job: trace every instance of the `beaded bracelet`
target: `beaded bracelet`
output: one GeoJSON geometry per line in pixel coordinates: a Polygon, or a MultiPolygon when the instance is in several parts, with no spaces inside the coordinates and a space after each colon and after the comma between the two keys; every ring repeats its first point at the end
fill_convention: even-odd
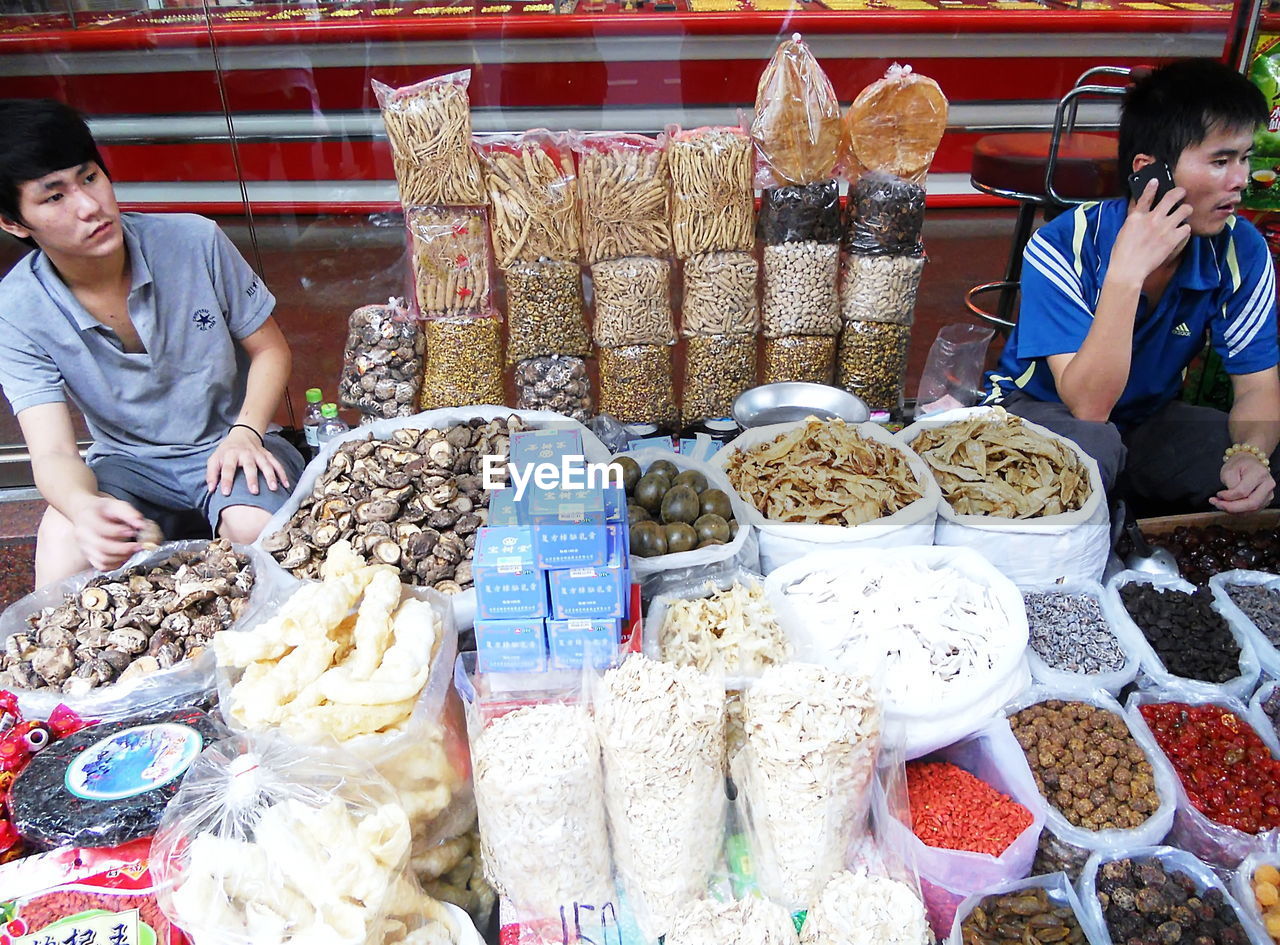
{"type": "Polygon", "coordinates": [[[265,440],[262,434],[250,425],[241,423],[235,423],[230,426],[229,430],[237,428],[242,428],[254,433],[258,438],[262,446],[265,446],[265,440]]]}
{"type": "Polygon", "coordinates": [[[1249,443],[1234,443],[1225,452],[1223,456],[1223,463],[1227,462],[1231,457],[1239,453],[1248,453],[1252,455],[1266,468],[1270,469],[1270,458],[1258,447],[1249,443]]]}

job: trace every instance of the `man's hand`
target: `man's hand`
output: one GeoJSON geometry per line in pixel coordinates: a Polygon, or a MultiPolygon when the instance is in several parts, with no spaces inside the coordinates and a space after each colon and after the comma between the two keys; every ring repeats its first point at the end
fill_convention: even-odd
{"type": "Polygon", "coordinates": [[[1132,205],[1116,238],[1111,257],[1111,266],[1122,265],[1130,277],[1136,279],[1139,284],[1185,247],[1191,235],[1190,227],[1186,222],[1192,213],[1192,207],[1185,202],[1174,210],[1174,206],[1187,195],[1183,188],[1173,187],[1157,205],[1151,206],[1159,183],[1153,180],[1148,183],[1141,196],[1132,205]]]}
{"type": "Polygon", "coordinates": [[[141,548],[136,539],[138,533],[147,523],[147,519],[131,505],[119,499],[99,494],[85,501],[76,511],[72,519],[77,543],[91,566],[101,572],[116,569],[141,548]]]}
{"type": "Polygon", "coordinates": [[[210,493],[221,486],[222,495],[230,495],[237,470],[243,468],[250,493],[259,495],[259,475],[264,480],[269,490],[276,491],[282,484],[286,489],[290,486],[283,466],[252,431],[241,427],[233,427],[207,461],[206,484],[210,493]]]}
{"type": "Polygon", "coordinates": [[[1230,513],[1240,513],[1254,511],[1267,507],[1274,496],[1276,484],[1268,468],[1248,451],[1232,455],[1223,465],[1220,476],[1225,488],[1208,501],[1217,509],[1230,513]]]}

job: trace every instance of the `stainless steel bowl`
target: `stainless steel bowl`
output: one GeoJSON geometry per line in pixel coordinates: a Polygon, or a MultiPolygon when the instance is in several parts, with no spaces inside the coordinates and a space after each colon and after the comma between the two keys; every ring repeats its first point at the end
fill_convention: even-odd
{"type": "Polygon", "coordinates": [[[821,419],[839,418],[851,423],[860,423],[869,419],[869,409],[860,398],[842,389],[822,384],[799,382],[784,382],[759,386],[746,391],[736,398],[732,411],[733,419],[743,428],[800,420],[812,415],[821,419]]]}

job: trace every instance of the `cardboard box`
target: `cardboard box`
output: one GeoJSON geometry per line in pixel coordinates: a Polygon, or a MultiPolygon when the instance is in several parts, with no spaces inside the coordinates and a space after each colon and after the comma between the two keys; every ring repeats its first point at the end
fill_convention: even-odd
{"type": "Polygon", "coordinates": [[[479,530],[472,571],[476,595],[476,618],[483,619],[543,618],[549,614],[546,574],[537,567],[532,529],[516,527],[486,527],[479,530]]]}
{"type": "Polygon", "coordinates": [[[519,504],[515,501],[515,490],[511,488],[490,491],[489,497],[488,517],[487,524],[491,527],[516,527],[525,523],[521,521],[521,512],[519,504]]]}
{"type": "Polygon", "coordinates": [[[608,524],[608,557],[603,565],[552,570],[547,572],[549,584],[552,617],[560,620],[584,618],[626,618],[630,592],[630,576],[627,549],[628,533],[624,523],[608,524]]]}
{"type": "Polygon", "coordinates": [[[604,523],[606,519],[604,491],[600,489],[580,489],[558,488],[545,489],[531,486],[526,492],[522,500],[527,510],[527,520],[533,525],[552,523],[604,523]]]}
{"type": "Polygon", "coordinates": [[[523,470],[531,464],[549,463],[559,466],[562,457],[583,457],[583,446],[580,431],[576,429],[552,428],[511,433],[509,463],[514,467],[523,470]]]}
{"type": "Polygon", "coordinates": [[[517,569],[536,567],[534,530],[527,527],[501,527],[487,526],[478,529],[473,562],[473,567],[517,569]]]}
{"type": "Polygon", "coordinates": [[[536,672],[545,671],[547,667],[547,646],[544,621],[540,619],[516,620],[485,620],[477,619],[474,624],[477,647],[477,667],[480,672],[488,673],[511,672],[536,672]]]}
{"type": "Polygon", "coordinates": [[[570,670],[579,669],[583,666],[584,654],[589,653],[595,668],[604,669],[613,662],[619,648],[621,622],[615,619],[546,620],[547,637],[550,655],[550,664],[551,669],[570,670]]]}

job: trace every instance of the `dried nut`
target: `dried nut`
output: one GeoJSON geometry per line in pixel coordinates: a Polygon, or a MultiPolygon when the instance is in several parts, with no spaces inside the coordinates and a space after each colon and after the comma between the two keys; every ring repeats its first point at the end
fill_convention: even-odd
{"type": "Polygon", "coordinates": [[[684,297],[682,309],[682,332],[687,336],[702,334],[732,334],[755,335],[759,325],[759,311],[756,293],[758,266],[750,252],[719,252],[687,258],[683,265],[684,297]]]}
{"type": "Polygon", "coordinates": [[[891,410],[899,406],[905,381],[911,326],[884,322],[847,322],[841,335],[838,356],[838,385],[859,396],[872,410],[891,410]]]}
{"type": "Polygon", "coordinates": [[[885,322],[910,326],[914,319],[914,310],[925,257],[873,256],[848,256],[845,260],[841,276],[840,294],[841,316],[846,321],[885,322]]]}
{"type": "Polygon", "coordinates": [[[600,348],[598,352],[600,376],[600,406],[602,411],[625,423],[652,423],[675,426],[679,424],[679,412],[675,403],[670,349],[664,345],[634,345],[616,348],[600,348]]]}
{"type": "Polygon", "coordinates": [[[503,403],[505,399],[501,348],[501,323],[495,318],[437,318],[426,322],[428,356],[419,407],[424,410],[447,406],[465,406],[503,403]]]}
{"type": "Polygon", "coordinates": [[[584,356],[590,354],[591,342],[584,315],[581,270],[575,262],[545,260],[529,262],[516,262],[503,271],[507,292],[507,362],[511,364],[531,357],[560,354],[584,356]]]}
{"type": "Polygon", "coordinates": [[[760,383],[767,384],[788,381],[799,381],[830,384],[834,373],[837,338],[815,335],[793,335],[764,340],[762,357],[760,383]]]}
{"type": "Polygon", "coordinates": [[[648,344],[665,346],[676,339],[670,299],[670,266],[665,260],[645,257],[629,257],[596,263],[590,268],[595,296],[594,341],[601,347],[648,344]]]}
{"type": "Polygon", "coordinates": [[[686,419],[724,417],[730,415],[734,401],[742,392],[754,386],[756,374],[756,338],[750,335],[701,335],[688,338],[686,345],[686,362],[683,397],[683,412],[686,419]]]}
{"type": "Polygon", "coordinates": [[[839,247],[835,244],[807,241],[765,246],[763,251],[764,283],[761,311],[765,338],[775,338],[788,335],[837,335],[840,330],[840,315],[837,302],[839,247]]]}

